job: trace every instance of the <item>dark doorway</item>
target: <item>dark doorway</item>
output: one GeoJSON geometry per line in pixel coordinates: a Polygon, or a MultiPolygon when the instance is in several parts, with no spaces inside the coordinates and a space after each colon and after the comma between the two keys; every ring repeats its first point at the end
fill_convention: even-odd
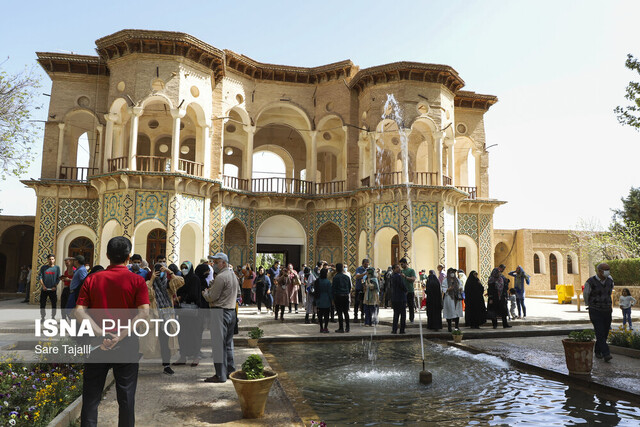
{"type": "MultiPolygon", "coordinates": [[[[301,258],[303,246],[299,245],[291,245],[269,244],[257,244],[257,253],[283,254],[284,258],[284,264],[288,264],[291,263],[296,270],[299,271],[301,264],[301,258]]],[[[268,268],[268,265],[263,267],[268,268]]]]}
{"type": "Polygon", "coordinates": [[[85,263],[93,265],[94,250],[94,246],[92,241],[85,237],[78,237],[69,244],[68,257],[74,257],[78,255],[82,255],[85,259],[85,263]]]}
{"type": "Polygon", "coordinates": [[[468,274],[466,263],[466,247],[459,247],[458,250],[458,269],[464,270],[465,274],[469,275],[468,274]]]}
{"type": "Polygon", "coordinates": [[[157,228],[149,232],[147,239],[147,260],[150,266],[153,266],[158,255],[166,255],[166,231],[162,229],[157,228]]]}
{"type": "Polygon", "coordinates": [[[392,238],[391,243],[391,264],[393,265],[397,264],[400,258],[399,253],[399,237],[397,234],[392,238]]]}
{"type": "Polygon", "coordinates": [[[558,276],[557,259],[555,255],[554,254],[550,254],[550,288],[551,290],[555,290],[558,283],[558,276]]]}
{"type": "Polygon", "coordinates": [[[6,282],[5,284],[6,277],[5,279],[6,271],[6,266],[7,260],[6,256],[2,253],[0,253],[0,288],[5,288],[6,282]]]}

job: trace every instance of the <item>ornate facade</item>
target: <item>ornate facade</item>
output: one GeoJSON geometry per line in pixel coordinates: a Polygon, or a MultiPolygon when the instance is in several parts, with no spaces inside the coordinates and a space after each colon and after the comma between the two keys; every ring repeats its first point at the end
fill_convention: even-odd
{"type": "Polygon", "coordinates": [[[105,243],[116,234],[131,238],[135,252],[147,258],[163,250],[171,262],[196,261],[210,253],[227,250],[234,264],[253,262],[257,252],[270,252],[285,246],[291,259],[309,263],[321,258],[336,262],[344,260],[353,270],[365,256],[384,269],[397,257],[408,256],[416,268],[434,268],[437,263],[479,271],[486,278],[493,263],[493,212],[502,203],[489,197],[488,163],[483,116],[498,98],[462,90],[464,83],[453,67],[404,61],[361,70],[349,60],[313,68],[265,64],[228,50],[220,50],[184,33],[125,29],[96,41],[98,56],[38,53],[38,61],[52,79],[49,119],[45,126],[41,179],[23,182],[35,190],[38,198],[33,265],[41,265],[50,251],[61,260],[77,238],[92,244],[93,263],[106,265],[105,243]],[[284,165],[283,176],[256,177],[263,166],[255,155],[265,151],[278,155],[284,165]],[[84,146],[89,152],[89,164],[80,164],[78,154],[84,146]]]}

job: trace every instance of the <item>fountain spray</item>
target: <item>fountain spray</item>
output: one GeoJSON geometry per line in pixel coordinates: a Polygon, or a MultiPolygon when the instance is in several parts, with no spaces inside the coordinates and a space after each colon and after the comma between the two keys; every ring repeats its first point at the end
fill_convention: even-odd
{"type": "MultiPolygon", "coordinates": [[[[409,232],[411,236],[410,255],[410,261],[415,264],[415,254],[413,238],[413,220],[411,196],[411,187],[409,183],[409,162],[408,139],[403,125],[402,114],[398,103],[393,94],[387,94],[387,99],[383,111],[385,112],[390,111],[391,118],[396,122],[401,143],[402,163],[403,180],[405,184],[407,193],[407,205],[409,213],[409,232]]],[[[432,381],[432,373],[426,370],[422,319],[421,314],[421,295],[422,291],[420,287],[418,299],[418,306],[417,308],[419,320],[419,329],[421,345],[422,366],[422,370],[419,375],[419,382],[422,384],[430,384],[432,381]]],[[[383,115],[383,119],[388,118],[383,115]]],[[[416,276],[416,281],[420,278],[416,276]]]]}

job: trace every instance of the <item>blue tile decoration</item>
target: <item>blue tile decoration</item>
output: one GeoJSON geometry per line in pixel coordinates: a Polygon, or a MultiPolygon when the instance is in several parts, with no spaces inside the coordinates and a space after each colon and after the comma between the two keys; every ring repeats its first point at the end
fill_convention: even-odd
{"type": "Polygon", "coordinates": [[[478,244],[478,214],[460,213],[458,215],[458,234],[462,234],[466,235],[470,237],[478,244]]]}
{"type": "Polygon", "coordinates": [[[136,226],[142,221],[150,219],[156,219],[166,226],[167,224],[168,193],[164,192],[150,191],[136,191],[135,221],[136,226]]]}
{"type": "Polygon", "coordinates": [[[437,228],[438,218],[437,203],[429,202],[412,202],[413,231],[422,226],[425,226],[430,228],[437,233],[438,232],[437,228]]]}
{"type": "Polygon", "coordinates": [[[491,240],[492,242],[492,215],[486,214],[478,214],[479,238],[480,268],[479,276],[485,285],[492,270],[492,266],[493,262],[492,257],[493,250],[491,240]]]}
{"type": "Polygon", "coordinates": [[[392,203],[384,203],[374,204],[374,234],[384,227],[390,227],[397,231],[399,230],[399,224],[398,205],[397,201],[392,203]]]}
{"type": "Polygon", "coordinates": [[[61,198],[58,203],[58,221],[57,223],[58,233],[68,226],[78,224],[87,226],[97,233],[98,233],[98,222],[99,214],[98,199],[69,199],[61,198]]]}

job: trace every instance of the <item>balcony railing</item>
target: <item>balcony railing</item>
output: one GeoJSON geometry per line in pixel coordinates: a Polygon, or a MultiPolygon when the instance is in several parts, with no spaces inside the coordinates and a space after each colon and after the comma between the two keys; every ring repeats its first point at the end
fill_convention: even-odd
{"type": "MultiPolygon", "coordinates": [[[[166,157],[135,155],[136,170],[144,172],[171,172],[171,159],[166,157]]],[[[183,159],[179,159],[178,164],[178,170],[194,176],[203,176],[204,165],[201,163],[191,161],[183,159]]],[[[129,157],[116,157],[108,160],[108,168],[109,172],[114,172],[120,170],[127,170],[129,163],[129,157]]]]}
{"type": "Polygon", "coordinates": [[[171,159],[164,157],[146,156],[136,155],[136,168],[138,171],[149,172],[170,172],[170,165],[171,159]]]}
{"type": "Polygon", "coordinates": [[[95,174],[98,172],[98,168],[64,166],[60,166],[59,179],[64,180],[77,181],[86,182],[90,176],[95,174]]]}
{"type": "Polygon", "coordinates": [[[224,175],[223,178],[223,185],[224,187],[238,190],[243,191],[250,191],[251,186],[250,185],[250,180],[244,179],[224,175]]]}
{"type": "Polygon", "coordinates": [[[341,193],[345,191],[345,181],[330,181],[332,182],[316,183],[315,186],[315,194],[332,194],[341,193]]]}
{"type": "MultiPolygon", "coordinates": [[[[409,183],[417,185],[434,186],[438,185],[437,180],[437,172],[410,172],[408,175],[409,183]]],[[[404,180],[402,176],[402,172],[393,172],[389,173],[376,173],[374,185],[378,186],[401,185],[405,184],[404,180]]],[[[369,187],[371,183],[369,175],[361,180],[362,187],[369,187]]]]}
{"type": "Polygon", "coordinates": [[[448,186],[452,185],[452,181],[451,177],[449,177],[445,175],[443,175],[443,184],[444,186],[448,186]]]}
{"type": "Polygon", "coordinates": [[[457,186],[455,187],[465,192],[469,193],[469,195],[468,199],[476,199],[477,197],[477,187],[463,186],[457,186]]]}
{"type": "Polygon", "coordinates": [[[183,171],[189,175],[196,176],[203,176],[204,165],[196,162],[183,159],[180,159],[178,163],[178,170],[183,171]]]}
{"type": "Polygon", "coordinates": [[[315,184],[309,181],[291,178],[265,178],[245,179],[228,176],[223,176],[223,186],[227,188],[243,191],[248,191],[256,193],[268,193],[316,195],[333,194],[340,193],[345,191],[345,181],[335,181],[315,184]]]}
{"type": "Polygon", "coordinates": [[[117,158],[112,158],[108,160],[108,171],[110,172],[114,172],[120,170],[126,170],[128,167],[128,157],[115,157],[117,158]]]}

